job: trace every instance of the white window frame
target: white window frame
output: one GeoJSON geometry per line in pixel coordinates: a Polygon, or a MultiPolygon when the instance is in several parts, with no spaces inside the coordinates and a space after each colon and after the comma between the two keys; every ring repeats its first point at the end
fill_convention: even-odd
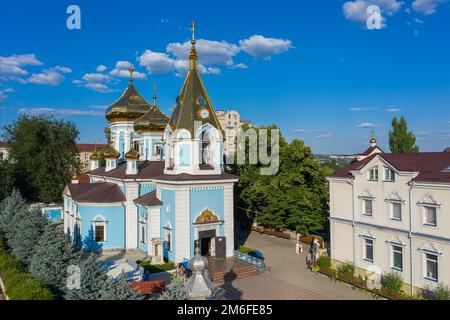
{"type": "Polygon", "coordinates": [[[145,244],[147,243],[146,238],[147,238],[146,229],[146,225],[143,223],[141,223],[141,227],[140,242],[141,244],[145,244]]]}
{"type": "Polygon", "coordinates": [[[375,182],[379,180],[379,173],[378,166],[374,166],[368,171],[368,175],[367,180],[369,181],[373,181],[375,182]]]}
{"type": "Polygon", "coordinates": [[[437,206],[429,205],[423,205],[423,225],[427,227],[437,227],[437,223],[438,208],[437,206]],[[435,217],[434,216],[435,223],[428,223],[427,220],[427,209],[434,209],[434,213],[435,217]]]}
{"type": "Polygon", "coordinates": [[[165,229],[164,227],[164,240],[166,243],[165,248],[166,246],[167,251],[171,253],[173,252],[173,230],[166,227],[165,229]],[[169,242],[169,238],[170,236],[170,240],[169,242]],[[170,245],[167,245],[168,244],[170,245]]]}
{"type": "Polygon", "coordinates": [[[375,239],[367,237],[362,237],[363,241],[363,260],[369,262],[373,263],[374,261],[374,241],[375,239]],[[372,248],[372,257],[371,259],[367,257],[367,249],[368,241],[372,242],[371,243],[371,245],[369,244],[372,248]]]}
{"type": "Polygon", "coordinates": [[[396,243],[391,243],[390,249],[391,251],[391,269],[395,271],[402,272],[403,272],[404,266],[404,258],[403,260],[404,254],[404,245],[396,243]],[[395,247],[400,248],[401,258],[401,268],[396,267],[395,264],[395,253],[399,251],[394,248],[397,248],[395,247]]]}
{"type": "Polygon", "coordinates": [[[374,199],[370,198],[362,198],[362,215],[366,216],[371,217],[373,216],[374,208],[374,199]],[[370,202],[371,204],[371,211],[369,214],[366,210],[366,201],[370,202]]]}
{"type": "Polygon", "coordinates": [[[402,221],[403,217],[403,203],[399,201],[390,201],[389,205],[390,209],[390,219],[394,221],[402,221]],[[397,204],[400,208],[400,216],[399,218],[394,216],[395,209],[394,211],[395,204],[396,206],[397,204]]]}
{"type": "Polygon", "coordinates": [[[387,182],[395,182],[395,171],[392,169],[388,167],[384,167],[384,181],[387,182]]]}
{"type": "Polygon", "coordinates": [[[439,255],[440,254],[431,252],[425,251],[423,253],[423,275],[424,279],[437,283],[438,283],[439,279],[439,255]],[[428,267],[427,262],[429,260],[428,256],[433,256],[437,259],[435,260],[436,264],[436,278],[434,278],[430,277],[427,273],[428,269],[426,268],[428,267]]]}
{"type": "Polygon", "coordinates": [[[93,222],[92,220],[93,234],[94,237],[93,241],[97,243],[107,243],[107,222],[103,217],[104,221],[100,221],[96,220],[98,218],[95,218],[93,222]],[[103,226],[103,240],[105,241],[96,241],[96,227],[98,226],[103,226]]]}

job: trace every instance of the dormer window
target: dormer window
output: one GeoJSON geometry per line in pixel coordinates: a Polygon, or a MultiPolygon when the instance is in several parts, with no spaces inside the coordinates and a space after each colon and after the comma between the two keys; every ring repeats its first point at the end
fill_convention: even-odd
{"type": "Polygon", "coordinates": [[[371,168],[368,174],[368,180],[371,181],[378,181],[378,167],[376,166],[372,168],[371,168]]]}
{"type": "Polygon", "coordinates": [[[385,181],[390,182],[395,182],[395,171],[389,168],[385,167],[385,178],[384,176],[385,181]]]}

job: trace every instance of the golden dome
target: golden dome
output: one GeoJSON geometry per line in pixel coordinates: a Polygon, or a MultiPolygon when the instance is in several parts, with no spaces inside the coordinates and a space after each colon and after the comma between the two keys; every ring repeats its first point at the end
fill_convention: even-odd
{"type": "Polygon", "coordinates": [[[374,138],[371,138],[370,143],[371,144],[376,144],[377,142],[376,138],[372,137],[374,138]]]}
{"type": "Polygon", "coordinates": [[[120,155],[120,154],[114,147],[110,146],[108,146],[108,147],[105,151],[104,155],[105,159],[115,159],[115,160],[119,159],[120,155]]]}
{"type": "Polygon", "coordinates": [[[134,129],[137,133],[152,132],[163,132],[168,124],[169,118],[162,113],[156,106],[152,106],[148,112],[134,122],[134,129]]]}
{"type": "Polygon", "coordinates": [[[136,150],[132,149],[125,154],[125,159],[128,160],[135,160],[135,161],[139,159],[139,154],[136,150]]]}
{"type": "MultiPolygon", "coordinates": [[[[139,93],[134,86],[132,77],[131,75],[129,85],[120,98],[110,106],[109,106],[105,112],[105,117],[109,122],[120,121],[131,121],[135,120],[144,115],[150,110],[151,106],[139,93]]],[[[132,75],[133,68],[130,68],[130,74],[132,75]]]]}
{"type": "Polygon", "coordinates": [[[96,161],[100,160],[100,157],[98,153],[96,152],[95,152],[88,158],[91,160],[96,161]]]}

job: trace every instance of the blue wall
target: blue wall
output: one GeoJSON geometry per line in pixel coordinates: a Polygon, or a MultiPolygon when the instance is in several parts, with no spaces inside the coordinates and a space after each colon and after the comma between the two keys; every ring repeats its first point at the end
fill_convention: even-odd
{"type": "Polygon", "coordinates": [[[142,196],[146,194],[155,190],[156,188],[156,186],[154,185],[148,185],[142,184],[144,185],[140,185],[139,190],[139,196],[142,196]]]}
{"type": "Polygon", "coordinates": [[[46,209],[42,209],[43,214],[52,222],[54,222],[61,221],[62,217],[62,209],[58,208],[48,208],[46,209]]]}
{"type": "Polygon", "coordinates": [[[167,221],[169,221],[173,229],[172,234],[172,252],[168,252],[166,249],[166,244],[164,241],[163,248],[163,256],[172,261],[176,260],[175,259],[175,243],[176,235],[175,228],[176,230],[175,221],[175,193],[173,190],[161,189],[161,200],[163,204],[160,210],[161,214],[160,218],[161,228],[160,233],[162,238],[165,239],[165,231],[164,227],[167,221]],[[165,211],[168,205],[170,206],[169,212],[165,211]]]}
{"type": "Polygon", "coordinates": [[[179,165],[182,166],[190,166],[190,145],[186,144],[182,144],[179,148],[179,165]]]}
{"type": "MultiPolygon", "coordinates": [[[[194,237],[194,226],[193,224],[196,218],[207,208],[211,210],[223,220],[224,220],[224,190],[221,186],[221,188],[205,189],[191,189],[190,194],[190,219],[191,223],[190,232],[190,239],[192,239],[190,247],[192,249],[190,250],[191,258],[194,254],[194,245],[193,241],[194,237]]],[[[220,227],[221,236],[224,234],[224,228],[223,223],[220,227]]]]}
{"type": "Polygon", "coordinates": [[[109,206],[83,206],[81,203],[78,211],[81,218],[81,235],[84,246],[91,249],[106,249],[125,248],[125,208],[123,205],[109,206]],[[94,244],[92,221],[97,215],[104,217],[108,222],[106,225],[106,242],[101,244],[94,244]]]}

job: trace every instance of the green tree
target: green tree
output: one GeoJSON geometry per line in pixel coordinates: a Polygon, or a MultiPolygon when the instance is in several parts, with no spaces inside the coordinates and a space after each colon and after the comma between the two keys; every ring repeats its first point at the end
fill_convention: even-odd
{"type": "Polygon", "coordinates": [[[14,167],[15,184],[27,200],[32,201],[52,202],[61,200],[61,194],[66,184],[70,182],[73,173],[78,173],[81,168],[75,143],[78,135],[78,131],[73,123],[42,116],[23,116],[14,123],[5,128],[4,138],[10,146],[10,161],[14,167]]]}
{"type": "Polygon", "coordinates": [[[28,266],[35,252],[37,244],[45,228],[49,223],[46,217],[45,218],[40,210],[22,210],[15,215],[12,221],[14,228],[14,232],[11,232],[8,240],[8,244],[12,249],[11,253],[16,259],[18,261],[26,266],[28,266]]]}
{"type": "Polygon", "coordinates": [[[178,277],[174,277],[171,282],[166,288],[160,296],[158,300],[187,300],[188,298],[187,294],[185,290],[185,285],[182,279],[178,277]]]}
{"type": "MultiPolygon", "coordinates": [[[[318,161],[314,158],[310,147],[306,146],[303,141],[297,139],[288,144],[281,135],[279,150],[279,172],[272,176],[264,176],[260,174],[261,164],[252,164],[236,165],[230,168],[230,172],[240,175],[236,190],[238,195],[237,204],[239,209],[244,212],[249,219],[257,218],[258,223],[264,226],[278,229],[289,228],[303,233],[324,229],[326,220],[327,206],[327,186],[324,172],[318,161]]],[[[276,126],[257,128],[257,132],[261,129],[276,129],[276,126]]],[[[253,146],[246,145],[245,149],[247,154],[253,146]]]]}
{"type": "Polygon", "coordinates": [[[12,163],[8,160],[0,161],[0,201],[4,199],[11,193],[14,188],[15,184],[15,178],[14,167],[12,163]]]}
{"type": "Polygon", "coordinates": [[[94,254],[90,254],[86,257],[81,258],[74,264],[80,267],[81,271],[80,288],[78,289],[68,289],[65,296],[65,300],[98,300],[102,298],[103,289],[105,288],[105,284],[108,279],[104,271],[99,268],[96,263],[96,258],[94,254]]]}
{"type": "Polygon", "coordinates": [[[27,210],[27,205],[20,193],[17,189],[14,189],[9,196],[4,199],[0,204],[0,233],[5,234],[3,235],[9,236],[11,232],[14,232],[14,226],[12,222],[15,215],[19,212],[27,210]]]}
{"type": "Polygon", "coordinates": [[[45,230],[38,243],[33,256],[31,260],[29,270],[33,277],[44,282],[52,287],[60,293],[65,290],[67,275],[67,267],[77,261],[79,254],[65,234],[61,231],[59,227],[52,224],[45,226],[45,230]]]}
{"type": "Polygon", "coordinates": [[[410,131],[408,131],[407,123],[404,117],[402,116],[399,121],[396,116],[392,119],[392,130],[389,131],[389,139],[390,149],[392,153],[415,153],[419,152],[419,148],[416,144],[416,138],[414,134],[410,131]]]}
{"type": "Polygon", "coordinates": [[[104,282],[101,293],[101,300],[141,300],[145,297],[139,294],[131,288],[129,283],[124,274],[123,274],[116,279],[109,278],[104,282]]]}

